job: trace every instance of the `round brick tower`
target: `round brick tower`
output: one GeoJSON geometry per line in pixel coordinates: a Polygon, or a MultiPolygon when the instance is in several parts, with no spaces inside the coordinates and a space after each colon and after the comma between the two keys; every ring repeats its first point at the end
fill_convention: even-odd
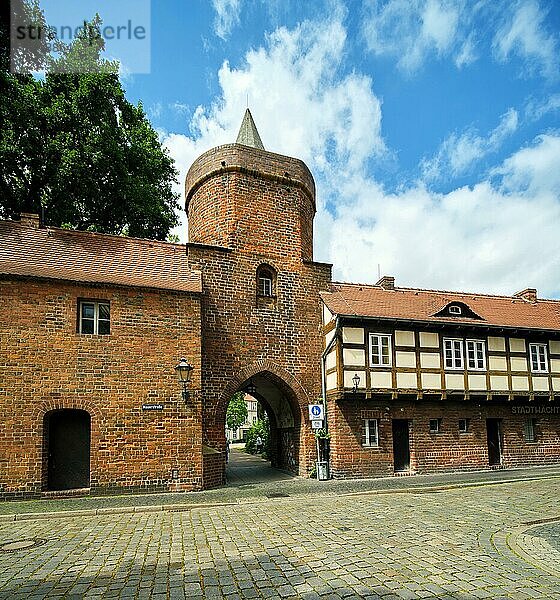
{"type": "Polygon", "coordinates": [[[313,219],[315,212],[315,186],[313,178],[307,166],[300,160],[265,151],[248,108],[236,143],[224,145],[211,149],[199,157],[189,169],[186,179],[186,209],[188,217],[189,242],[240,249],[249,245],[252,252],[272,253],[284,256],[296,253],[298,259],[312,260],[313,250],[313,219]]]}
{"type": "Polygon", "coordinates": [[[273,465],[302,474],[308,472],[314,459],[315,446],[307,415],[307,404],[316,400],[321,391],[320,358],[323,346],[319,292],[328,289],[332,266],[313,262],[313,220],[315,212],[315,185],[310,171],[302,161],[265,151],[250,113],[247,109],[236,143],[220,146],[205,153],[193,163],[186,176],[186,204],[189,232],[188,256],[191,267],[202,271],[203,289],[201,308],[202,344],[201,352],[203,467],[205,488],[222,483],[224,475],[225,417],[228,403],[234,392],[257,388],[252,395],[260,401],[269,415],[271,430],[270,457],[273,465]]]}

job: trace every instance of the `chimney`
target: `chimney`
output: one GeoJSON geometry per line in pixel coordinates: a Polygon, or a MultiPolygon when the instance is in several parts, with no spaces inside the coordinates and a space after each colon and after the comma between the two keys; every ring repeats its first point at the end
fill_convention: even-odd
{"type": "Polygon", "coordinates": [[[529,302],[536,302],[537,300],[537,290],[534,288],[527,288],[523,290],[514,294],[513,297],[520,298],[525,300],[529,302]]]}
{"type": "Polygon", "coordinates": [[[382,277],[381,278],[375,285],[379,286],[385,290],[394,290],[395,288],[395,278],[391,276],[386,276],[386,275],[382,277]]]}
{"type": "Polygon", "coordinates": [[[40,219],[38,214],[32,213],[20,213],[20,222],[23,226],[36,229],[40,228],[40,219]]]}

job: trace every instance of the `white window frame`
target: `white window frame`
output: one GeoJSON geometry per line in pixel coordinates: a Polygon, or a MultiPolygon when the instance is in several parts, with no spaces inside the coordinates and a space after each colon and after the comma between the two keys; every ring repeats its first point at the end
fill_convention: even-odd
{"type": "Polygon", "coordinates": [[[529,358],[531,366],[531,372],[536,373],[549,373],[548,362],[547,343],[533,343],[529,345],[529,358]],[[533,351],[537,352],[536,353],[537,364],[538,362],[537,368],[535,368],[533,360],[533,351]],[[538,352],[542,349],[542,353],[538,352]]]}
{"type": "Polygon", "coordinates": [[[457,315],[461,315],[462,313],[462,309],[461,307],[456,305],[453,305],[449,307],[449,313],[452,314],[457,315]]]}
{"type": "Polygon", "coordinates": [[[432,434],[437,434],[441,433],[442,418],[430,418],[429,421],[429,432],[432,434]],[[438,423],[437,424],[436,428],[434,430],[431,425],[433,421],[434,422],[438,423]]]}
{"type": "Polygon", "coordinates": [[[467,366],[468,370],[482,371],[486,371],[486,350],[484,340],[474,339],[466,339],[466,350],[467,366]],[[481,346],[482,360],[482,366],[478,366],[477,350],[477,346],[481,346]],[[471,363],[469,353],[469,345],[473,345],[474,361],[475,361],[474,366],[471,363]]]}
{"type": "Polygon", "coordinates": [[[370,366],[373,368],[386,368],[392,366],[392,345],[391,334],[383,333],[369,333],[369,344],[370,366]],[[374,354],[373,343],[374,338],[384,338],[388,340],[388,362],[383,364],[383,354],[382,350],[383,346],[380,342],[376,344],[378,348],[378,352],[374,354]],[[375,355],[380,362],[375,364],[374,360],[374,355],[375,355]]]}
{"type": "Polygon", "coordinates": [[[364,424],[365,440],[363,445],[366,447],[379,447],[379,419],[364,419],[364,424]]]}
{"type": "Polygon", "coordinates": [[[460,418],[458,424],[459,433],[466,434],[464,433],[469,433],[470,427],[470,419],[466,418],[460,418]],[[464,428],[461,428],[461,422],[464,422],[465,426],[464,428]]]}
{"type": "Polygon", "coordinates": [[[524,426],[524,438],[526,442],[536,442],[536,421],[534,418],[530,418],[525,421],[524,426]]]}
{"type": "Polygon", "coordinates": [[[110,307],[110,303],[106,301],[100,301],[83,299],[85,300],[79,300],[78,304],[79,318],[79,333],[86,335],[109,335],[111,330],[110,307]],[[93,305],[94,313],[93,319],[87,318],[85,320],[89,321],[93,320],[94,330],[93,332],[83,332],[83,323],[84,319],[83,314],[83,307],[86,305],[93,305]],[[107,306],[109,310],[109,319],[100,318],[99,313],[99,309],[100,305],[107,306]],[[109,323],[109,332],[99,334],[99,323],[100,321],[109,323]]]}
{"type": "Polygon", "coordinates": [[[443,362],[445,370],[464,370],[465,361],[464,360],[464,353],[463,340],[460,338],[443,338],[443,362]],[[448,366],[447,361],[447,345],[448,341],[451,345],[451,354],[452,366],[448,366]],[[457,344],[460,351],[460,365],[456,364],[455,349],[457,344]]]}
{"type": "Polygon", "coordinates": [[[273,285],[272,278],[268,276],[259,276],[259,295],[266,297],[272,297],[273,293],[272,294],[273,285]]]}

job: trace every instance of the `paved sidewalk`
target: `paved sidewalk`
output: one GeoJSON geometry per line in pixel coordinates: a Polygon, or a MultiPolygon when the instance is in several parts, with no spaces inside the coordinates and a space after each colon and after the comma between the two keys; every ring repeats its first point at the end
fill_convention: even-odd
{"type": "Polygon", "coordinates": [[[259,456],[252,455],[244,452],[241,446],[232,445],[230,450],[229,461],[226,468],[226,475],[227,485],[237,487],[271,482],[292,480],[295,476],[271,467],[270,462],[259,456]]]}
{"type": "MultiPolygon", "coordinates": [[[[39,514],[48,515],[55,512],[79,512],[83,514],[110,512],[134,512],[176,510],[186,507],[227,504],[237,504],[265,500],[271,497],[288,496],[293,498],[306,497],[322,497],[356,494],[415,493],[423,490],[471,487],[515,481],[538,481],[551,478],[560,482],[560,465],[551,467],[538,467],[519,469],[449,473],[433,475],[421,475],[406,477],[390,477],[374,479],[320,481],[290,476],[286,479],[261,481],[251,480],[248,472],[244,476],[244,482],[239,481],[216,489],[199,492],[159,493],[133,495],[95,496],[0,502],[0,521],[33,518],[39,514]]],[[[278,476],[285,477],[284,473],[277,471],[278,476]]]]}

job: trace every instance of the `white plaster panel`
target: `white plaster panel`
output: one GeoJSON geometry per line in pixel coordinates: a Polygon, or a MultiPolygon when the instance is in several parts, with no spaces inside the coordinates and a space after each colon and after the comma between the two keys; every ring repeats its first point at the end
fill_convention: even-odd
{"type": "Polygon", "coordinates": [[[356,371],[353,370],[349,371],[344,371],[344,388],[353,388],[354,386],[353,377],[357,374],[360,379],[358,386],[359,389],[366,387],[366,382],[365,371],[356,371]]]}
{"type": "Polygon", "coordinates": [[[550,359],[550,364],[551,372],[559,373],[560,371],[560,359],[550,359]]]}
{"type": "Polygon", "coordinates": [[[364,344],[364,329],[362,328],[342,327],[342,333],[343,343],[364,344]]]}
{"type": "Polygon", "coordinates": [[[488,365],[490,370],[505,371],[507,370],[507,362],[505,357],[489,356],[488,359],[488,365]]]}
{"type": "Polygon", "coordinates": [[[529,387],[528,381],[528,377],[518,376],[512,376],[512,391],[528,391],[529,387]]]}
{"type": "Polygon", "coordinates": [[[422,388],[427,389],[441,389],[441,375],[433,373],[422,373],[421,376],[422,388]]]}
{"type": "Polygon", "coordinates": [[[536,391],[549,391],[549,382],[548,377],[543,377],[533,376],[532,378],[533,390],[536,391]]]}
{"type": "Polygon", "coordinates": [[[325,362],[326,369],[328,370],[335,367],[336,365],[336,350],[332,350],[327,356],[325,362]]]}
{"type": "Polygon", "coordinates": [[[333,328],[332,330],[325,334],[325,348],[327,347],[333,338],[335,334],[336,330],[336,328],[333,328]]]}
{"type": "Polygon", "coordinates": [[[439,334],[435,333],[427,332],[420,332],[420,346],[428,348],[439,348],[439,334]]]}
{"type": "Polygon", "coordinates": [[[526,350],[525,340],[520,338],[510,338],[509,341],[510,351],[513,352],[525,352],[526,350]]]}
{"type": "Polygon", "coordinates": [[[550,353],[555,354],[560,354],[560,341],[550,341],[549,343],[550,353]]]}
{"type": "Polygon", "coordinates": [[[468,386],[470,390],[487,390],[486,376],[484,375],[468,375],[468,386]]]}
{"type": "Polygon", "coordinates": [[[488,351],[496,351],[505,352],[505,337],[497,337],[489,336],[488,339],[488,351]]]}
{"type": "Polygon", "coordinates": [[[330,310],[329,310],[325,304],[323,304],[323,320],[324,324],[328,323],[333,319],[333,315],[330,310]]]}
{"type": "Polygon", "coordinates": [[[509,391],[508,376],[490,376],[490,382],[491,390],[496,391],[509,391]]]}
{"type": "Polygon", "coordinates": [[[464,390],[464,376],[459,374],[445,374],[446,389],[455,389],[464,390]]]}
{"type": "Polygon", "coordinates": [[[409,331],[395,330],[395,344],[401,346],[408,346],[415,347],[415,336],[414,331],[409,331]]]}
{"type": "Polygon", "coordinates": [[[392,388],[392,376],[391,372],[375,371],[371,371],[371,388],[392,388]]]}
{"type": "Polygon", "coordinates": [[[343,361],[345,365],[350,366],[365,366],[365,350],[361,349],[343,348],[343,361]]]}
{"type": "Polygon", "coordinates": [[[337,375],[336,371],[326,375],[326,386],[327,390],[337,389],[337,375]]]}
{"type": "Polygon", "coordinates": [[[510,356],[511,370],[514,371],[527,371],[527,359],[524,357],[516,357],[512,356],[511,358],[510,356]]]}
{"type": "Polygon", "coordinates": [[[416,356],[414,352],[396,351],[396,366],[401,367],[416,368],[416,356]]]}
{"type": "Polygon", "coordinates": [[[420,364],[422,368],[441,368],[441,358],[439,353],[429,352],[431,353],[423,352],[420,355],[420,364]]]}
{"type": "Polygon", "coordinates": [[[416,373],[397,373],[397,388],[417,388],[417,378],[416,373]]]}
{"type": "Polygon", "coordinates": [[[554,391],[560,391],[560,378],[555,377],[553,378],[552,379],[552,386],[554,391]]]}

